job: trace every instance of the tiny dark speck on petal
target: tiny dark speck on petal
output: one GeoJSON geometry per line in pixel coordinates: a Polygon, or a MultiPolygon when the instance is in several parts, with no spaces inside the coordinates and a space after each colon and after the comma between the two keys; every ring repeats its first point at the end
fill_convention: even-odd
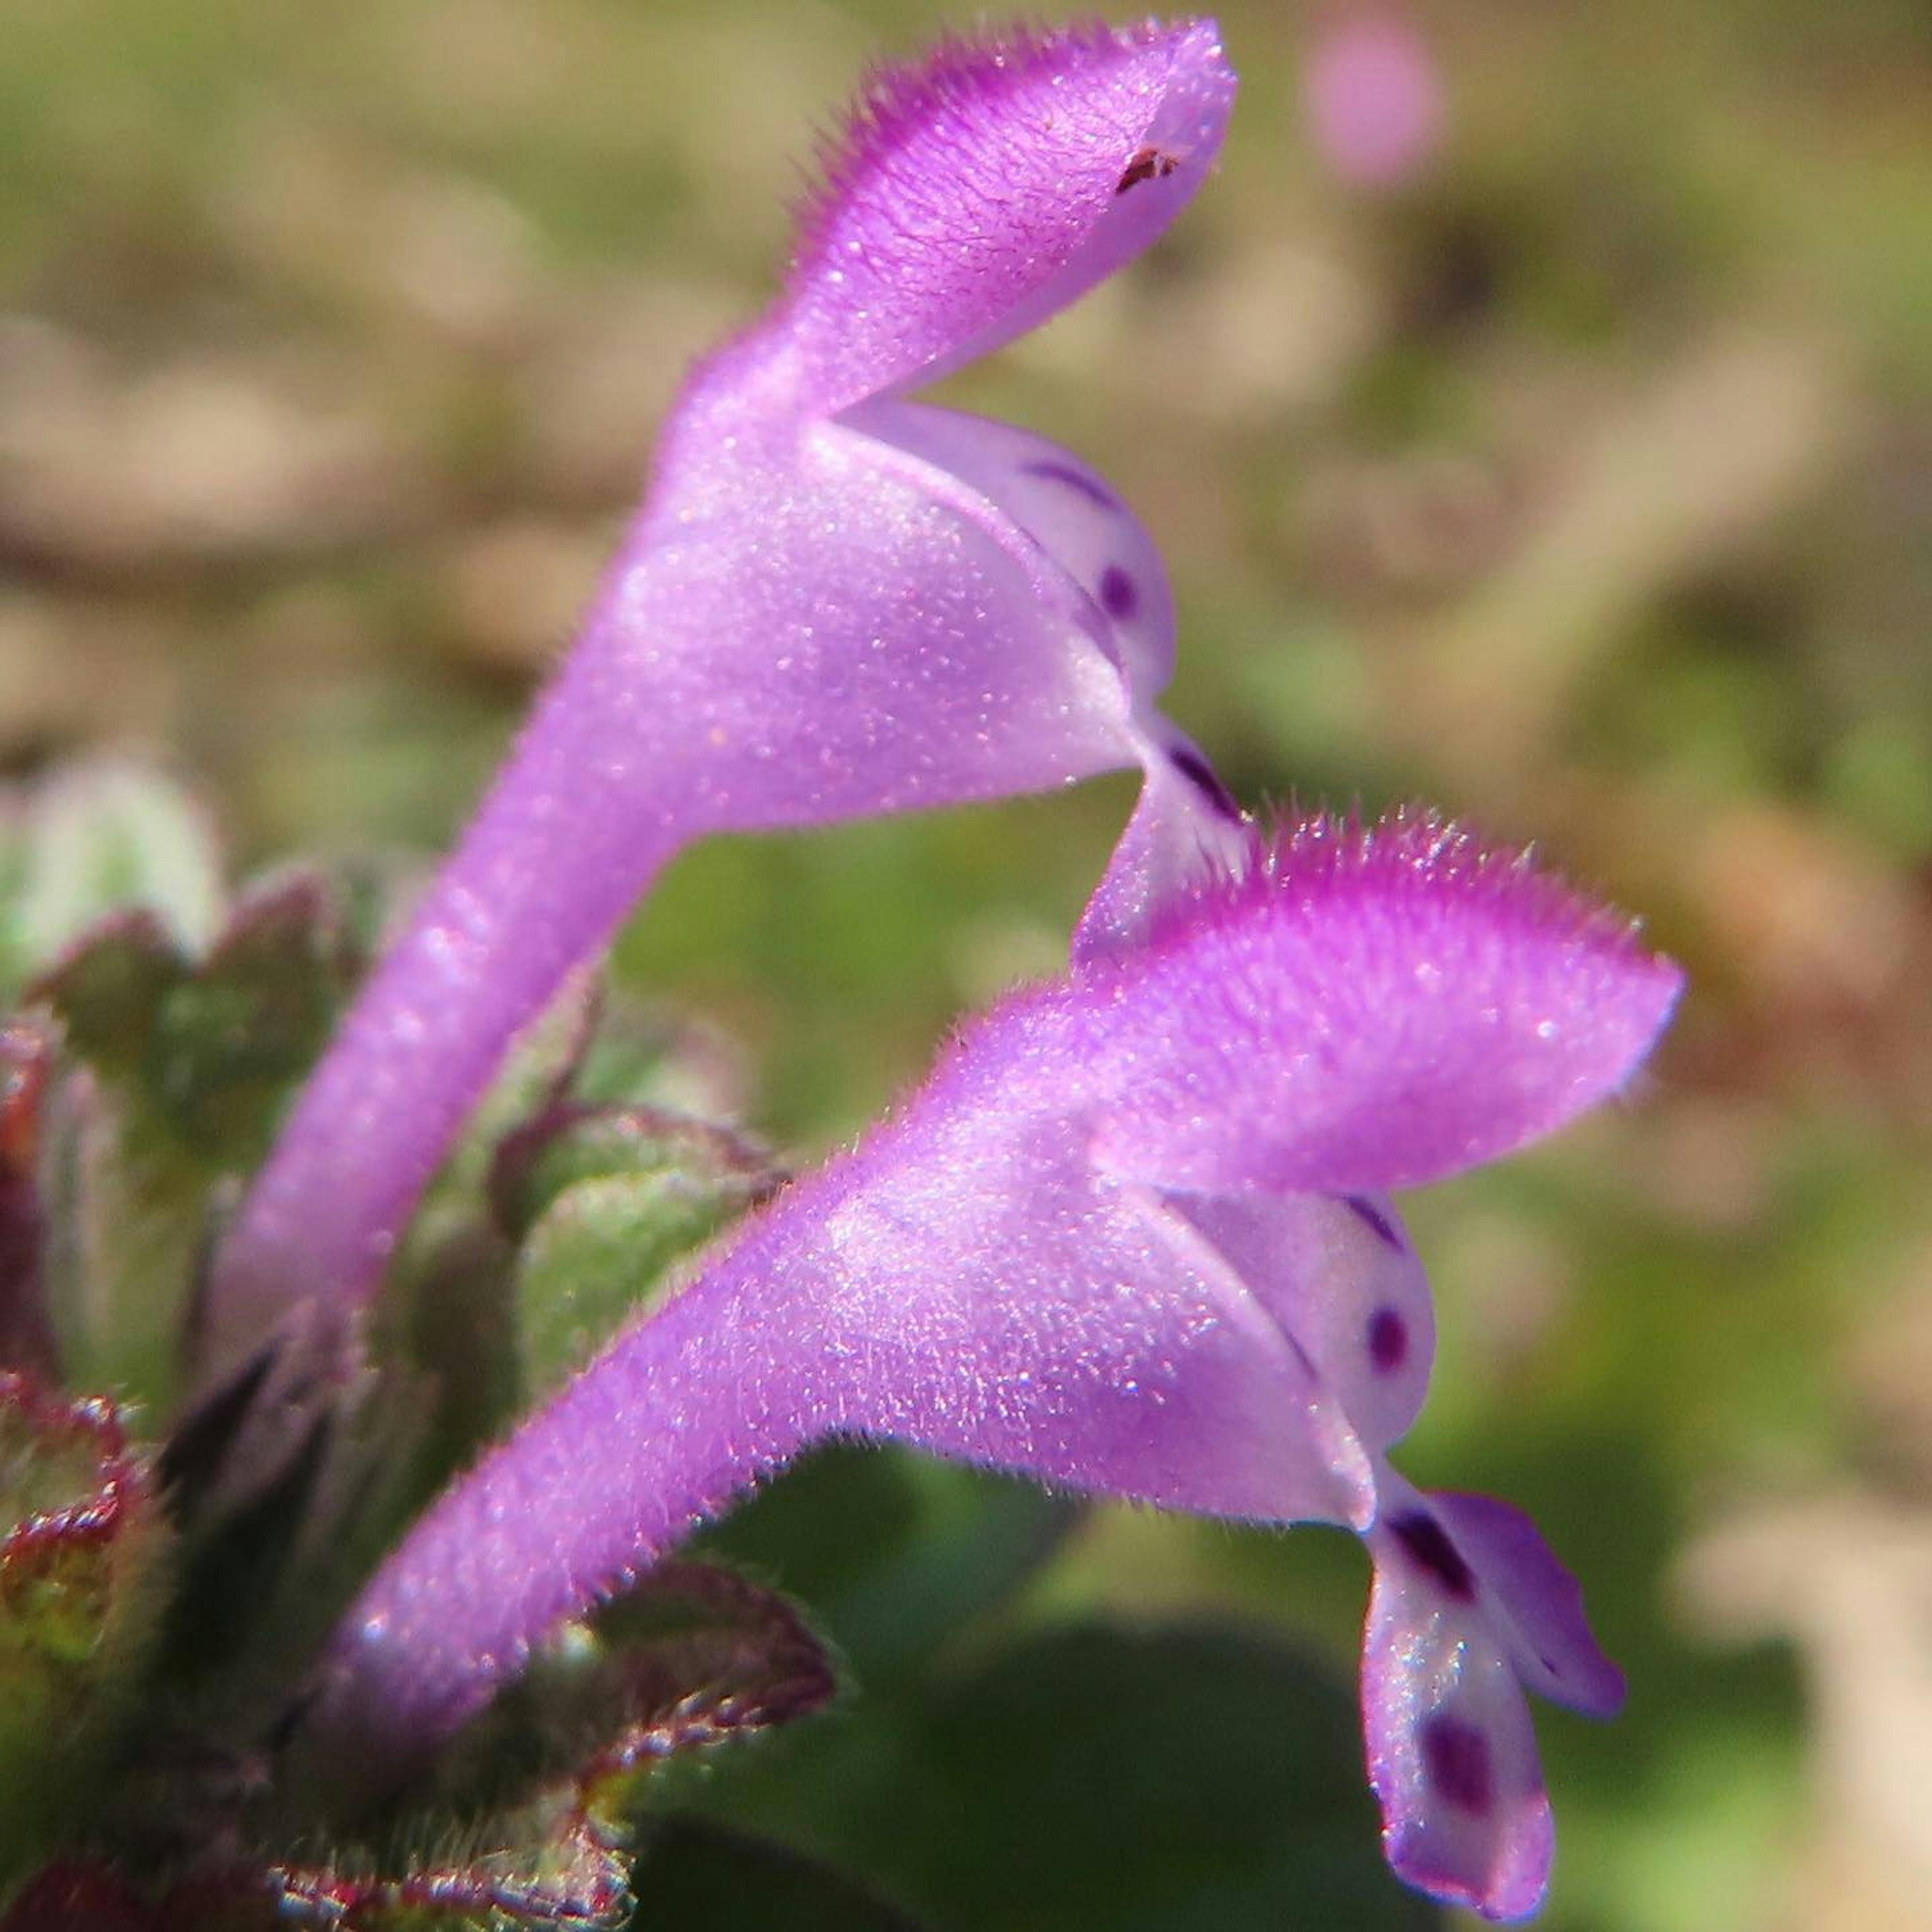
{"type": "Polygon", "coordinates": [[[1143,147],[1132,157],[1118,183],[1114,191],[1117,196],[1150,179],[1166,177],[1173,173],[1180,164],[1176,158],[1154,147],[1143,147]]]}
{"type": "Polygon", "coordinates": [[[1138,610],[1140,601],[1138,590],[1132,576],[1119,566],[1109,564],[1103,571],[1099,581],[1099,600],[1109,617],[1123,622],[1132,619],[1138,610]]]}
{"type": "Polygon", "coordinates": [[[1448,1594],[1464,1602],[1472,1600],[1475,1593],[1474,1573],[1452,1540],[1433,1516],[1420,1510],[1390,1520],[1389,1529],[1412,1559],[1434,1579],[1448,1594]]]}
{"type": "Polygon", "coordinates": [[[1448,1804],[1477,1816],[1486,1815],[1493,1808],[1496,1796],[1489,1741],[1474,1726],[1452,1718],[1440,1716],[1426,1722],[1419,1736],[1426,1774],[1432,1790],[1448,1804]]]}
{"type": "Polygon", "coordinates": [[[1408,1325],[1400,1312],[1393,1308],[1384,1307],[1376,1310],[1370,1317],[1367,1330],[1367,1345],[1372,1365],[1378,1373],[1391,1373],[1402,1367],[1409,1352],[1408,1325]]]}

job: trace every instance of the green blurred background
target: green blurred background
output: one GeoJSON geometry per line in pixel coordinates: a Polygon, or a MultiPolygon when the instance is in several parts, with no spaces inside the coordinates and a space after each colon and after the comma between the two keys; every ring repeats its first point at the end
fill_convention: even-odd
{"type": "MultiPolygon", "coordinates": [[[[1245,89],[1220,176],[1152,260],[949,391],[1072,444],[1114,478],[1166,548],[1184,617],[1172,707],[1248,801],[1427,799],[1544,853],[1634,909],[1692,973],[1690,1004],[1638,1099],[1534,1155],[1408,1204],[1444,1309],[1437,1390],[1404,1464],[1420,1480],[1494,1490],[1529,1506],[1576,1568],[1634,1693],[1616,1726],[1541,1720],[1562,1840],[1550,1926],[1609,1932],[1932,1925],[1932,19],[1920,0],[1435,0],[1402,16],[1432,49],[1448,104],[1440,147],[1403,182],[1373,190],[1340,178],[1310,135],[1308,63],[1351,10],[1233,0],[1222,18],[1245,89]]],[[[809,146],[870,57],[915,50],[949,16],[923,0],[649,4],[643,0],[4,0],[0,53],[0,760],[14,774],[100,742],[158,751],[212,799],[243,868],[299,849],[428,855],[448,840],[591,588],[685,364],[770,295],[809,146]]],[[[740,1042],[753,1120],[800,1150],[847,1136],[918,1071],[953,1015],[1055,962],[1132,797],[1124,778],[1045,802],[704,850],[680,863],[622,943],[622,974],[740,1042]]],[[[1299,1632],[1346,1666],[1366,1573],[1346,1538],[1262,1535],[1096,1510],[1033,1594],[1033,1614],[1223,1609],[1299,1632]]]]}

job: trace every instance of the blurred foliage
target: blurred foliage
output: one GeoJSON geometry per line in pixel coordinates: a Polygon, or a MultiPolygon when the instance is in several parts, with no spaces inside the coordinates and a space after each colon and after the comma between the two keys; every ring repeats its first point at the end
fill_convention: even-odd
{"type": "MultiPolygon", "coordinates": [[[[1173,710],[1247,799],[1424,796],[1543,849],[1636,909],[1693,971],[1694,995],[1638,1106],[1412,1207],[1443,1304],[1443,1360],[1409,1474],[1506,1493],[1534,1510],[1576,1570],[1634,1692],[1614,1727],[1542,1721],[1563,1840],[1548,1924],[1571,1932],[1932,1924],[1932,1834],[1907,1793],[1932,1778],[1926,1571],[1932,1564],[1932,26],[1921,0],[1417,1],[1448,92],[1446,144],[1424,173],[1374,196],[1332,178],[1310,143],[1298,88],[1324,9],[1235,0],[1222,19],[1246,89],[1220,176],[1154,260],[950,389],[1073,445],[1112,475],[1163,541],[1184,630],[1173,710]]],[[[949,15],[926,0],[352,0],[322,14],[226,0],[12,0],[0,73],[0,760],[25,773],[79,747],[135,740],[194,772],[250,865],[320,850],[407,869],[446,843],[585,599],[683,366],[770,293],[811,134],[880,49],[914,50],[949,15]]],[[[850,1131],[916,1072],[956,1012],[1054,962],[1126,808],[1118,780],[1011,807],[700,850],[677,866],[620,949],[625,981],[746,1043],[752,1128],[803,1155],[850,1131]]],[[[1266,1536],[1100,1510],[1006,1608],[1020,1658],[1052,1658],[1060,1622],[1106,1612],[1263,1621],[1345,1662],[1364,1581],[1340,1538],[1266,1536]]],[[[747,1791],[737,1826],[877,1858],[907,1886],[972,1891],[970,1880],[881,1844],[889,1811],[747,1791]]],[[[788,1586],[868,1514],[860,1468],[820,1490],[769,1560],[788,1586]]],[[[1135,1804],[1145,1768],[1120,1748],[1082,1774],[1135,1804]]],[[[824,1628],[862,1654],[863,1610],[827,1582],[824,1628]]],[[[158,858],[99,848],[102,877],[158,858]]]]}

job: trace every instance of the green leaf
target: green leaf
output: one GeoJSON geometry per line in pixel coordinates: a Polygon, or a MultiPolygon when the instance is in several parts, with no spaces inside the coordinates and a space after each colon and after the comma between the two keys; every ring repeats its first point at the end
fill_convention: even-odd
{"type": "Polygon", "coordinates": [[[1413,1932],[1442,1922],[1432,1907],[1404,1891],[1383,1868],[1374,1809],[1364,1786],[1358,1720],[1350,1689],[1270,1634],[1211,1626],[1174,1626],[1144,1633],[1092,1624],[1046,1630],[922,1687],[850,1702],[842,1720],[773,1739],[759,1753],[722,1762],[702,1784],[680,1774],[668,1780],[665,1801],[758,1832],[862,1872],[958,1932],[1277,1932],[1287,1925],[1335,1932],[1413,1932]]]}
{"type": "Polygon", "coordinates": [[[1052,1494],[1036,1484],[886,1447],[836,1443],[813,1452],[700,1534],[692,1547],[777,1580],[809,1604],[824,1628],[835,1633],[860,1683],[871,1688],[928,1667],[934,1653],[1005,1606],[1053,1552],[1085,1508],[1079,1498],[1052,1494]]]}
{"type": "Polygon", "coordinates": [[[778,1845],[730,1832],[696,1817],[668,1818],[655,1832],[633,1881],[638,1897],[634,1932],[661,1927],[688,1927],[694,1932],[922,1932],[920,1923],[889,1904],[866,1883],[778,1845]]]}
{"type": "Polygon", "coordinates": [[[157,914],[143,908],[122,908],[103,915],[80,934],[30,990],[33,998],[50,1006],[62,1022],[68,1048],[103,1072],[123,1083],[138,1078],[164,1003],[190,976],[190,963],[157,914]]]}
{"type": "Polygon", "coordinates": [[[763,1150],[728,1130],[654,1108],[568,1103],[554,1106],[503,1142],[490,1174],[490,1193],[497,1222],[521,1244],[518,1268],[518,1319],[528,1384],[538,1392],[581,1363],[622,1319],[649,1304],[674,1264],[774,1189],[778,1174],[763,1150]]]}
{"type": "Polygon", "coordinates": [[[46,1300],[45,1252],[47,1226],[39,1172],[44,1138],[44,1110],[54,1059],[54,1036],[49,1025],[27,1021],[0,1028],[0,1360],[49,1378],[53,1374],[56,1352],[46,1300]]]}
{"type": "MultiPolygon", "coordinates": [[[[590,1624],[570,1624],[538,1651],[524,1677],[462,1733],[427,1782],[405,1793],[386,1820],[379,1841],[339,1852],[326,1866],[287,1873],[288,1898],[298,1906],[322,1898],[354,1900],[354,1923],[386,1932],[552,1925],[615,1926],[628,1915],[628,1848],[639,1812],[638,1796],[667,1758],[784,1723],[818,1708],[832,1696],[835,1678],[824,1651],[795,1607],[774,1593],[713,1566],[676,1562],[660,1566],[590,1624]]],[[[286,1768],[275,1834],[312,1844],[328,1823],[316,1813],[327,1797],[300,1762],[286,1768]]]]}
{"type": "Polygon", "coordinates": [[[569,1623],[537,1649],[524,1675],[457,1739],[399,1822],[404,1844],[442,1840],[455,1829],[476,1829],[494,1840],[514,1841],[520,1808],[548,1817],[565,1790],[572,1814],[586,1816],[614,1843],[629,1828],[643,1786],[662,1763],[683,1753],[786,1724],[821,1708],[832,1698],[837,1680],[826,1650],[796,1606],[779,1594],[712,1564],[662,1563],[587,1623],[569,1623]]]}
{"type": "Polygon", "coordinates": [[[0,1371],[0,1786],[10,1797],[0,1816],[0,1886],[82,1817],[80,1797],[111,1740],[114,1719],[151,1647],[163,1609],[165,1536],[146,1465],[128,1443],[120,1416],[106,1402],[54,1398],[24,1375],[0,1371]]]}
{"type": "Polygon", "coordinates": [[[217,1184],[250,1166],[265,1153],[285,1101],[318,1053],[352,982],[356,962],[337,894],[319,876],[290,872],[250,889],[203,962],[194,965],[154,912],[128,909],[105,915],[78,938],[33,990],[58,1019],[64,1036],[45,1191],[50,1228],[49,1299],[68,1371],[84,1385],[116,1387],[164,1407],[175,1395],[181,1330],[212,1230],[217,1184]]]}
{"type": "Polygon", "coordinates": [[[181,786],[158,772],[129,760],[106,758],[64,768],[29,791],[6,827],[12,850],[0,874],[12,874],[8,944],[23,976],[52,959],[77,936],[109,911],[138,907],[150,910],[172,941],[193,952],[212,938],[220,920],[224,898],[217,844],[205,812],[181,786]]]}
{"type": "Polygon", "coordinates": [[[360,965],[338,893],[322,875],[307,871],[286,873],[250,886],[200,968],[167,990],[157,1014],[142,1070],[149,1099],[186,1144],[224,1166],[250,1166],[265,1154],[284,1102],[320,1054],[360,965]]]}
{"type": "Polygon", "coordinates": [[[180,1336],[210,1232],[209,1174],[154,1122],[130,1090],[96,1078],[64,1055],[50,1100],[42,1176],[47,1232],[45,1265],[46,1299],[60,1360],[69,1379],[80,1387],[110,1388],[159,1413],[171,1406],[178,1382],[180,1336]]]}

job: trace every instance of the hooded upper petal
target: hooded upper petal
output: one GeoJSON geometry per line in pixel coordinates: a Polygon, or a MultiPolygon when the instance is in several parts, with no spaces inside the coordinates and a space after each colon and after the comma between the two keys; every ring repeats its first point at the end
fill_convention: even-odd
{"type": "Polygon", "coordinates": [[[1193,196],[1219,152],[1236,87],[1211,21],[1112,28],[1099,25],[951,41],[924,64],[880,70],[825,158],[824,186],[806,207],[788,293],[772,324],[774,344],[796,361],[801,394],[818,412],[835,412],[871,395],[928,382],[1036,326],[1147,248],[1193,196]]]}
{"type": "Polygon", "coordinates": [[[1114,1168],[1174,1187],[1356,1193],[1424,1184],[1514,1150],[1613,1094],[1628,1080],[1667,1020],[1682,984],[1677,968],[1640,948],[1628,922],[1579,898],[1518,854],[1494,852],[1438,819],[1408,817],[1373,828],[1311,819],[1261,850],[1238,877],[1202,886],[1139,953],[1118,960],[1122,1016],[1104,1041],[1112,1084],[1102,1156],[1114,1168]]]}

